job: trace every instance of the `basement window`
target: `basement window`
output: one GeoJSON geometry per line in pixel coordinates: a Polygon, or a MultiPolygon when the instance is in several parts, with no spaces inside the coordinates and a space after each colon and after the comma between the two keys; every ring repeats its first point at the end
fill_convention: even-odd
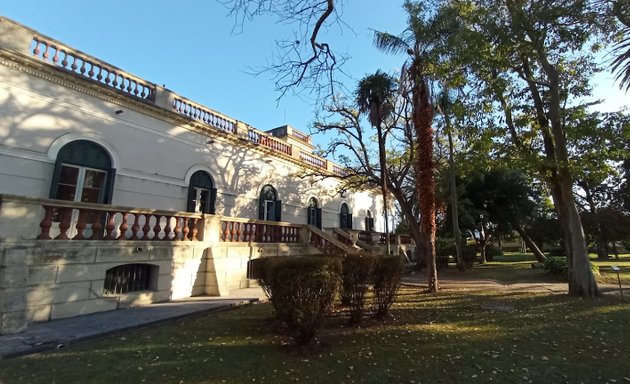
{"type": "Polygon", "coordinates": [[[103,294],[122,294],[132,292],[151,290],[156,290],[158,271],[159,267],[154,265],[137,263],[138,264],[126,264],[111,268],[106,271],[103,294]]]}

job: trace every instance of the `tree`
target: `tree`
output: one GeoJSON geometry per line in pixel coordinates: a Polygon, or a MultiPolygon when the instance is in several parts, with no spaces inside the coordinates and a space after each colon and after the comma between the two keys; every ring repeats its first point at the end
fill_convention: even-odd
{"type": "Polygon", "coordinates": [[[383,201],[383,209],[385,221],[385,231],[386,235],[387,254],[391,255],[391,248],[389,232],[388,207],[388,178],[385,143],[387,132],[383,130],[383,126],[384,120],[392,114],[394,106],[394,96],[396,89],[396,82],[391,76],[378,70],[375,74],[364,77],[358,84],[356,92],[356,103],[360,112],[368,112],[368,118],[372,126],[376,128],[377,132],[378,150],[381,180],[380,183],[383,201]]]}
{"type": "Polygon", "coordinates": [[[617,55],[611,64],[611,70],[616,73],[616,79],[619,83],[620,89],[626,88],[626,93],[630,88],[630,2],[627,0],[618,0],[613,2],[612,14],[625,26],[622,30],[622,38],[615,46],[614,50],[617,55]]]}
{"type": "MultiPolygon", "coordinates": [[[[378,149],[374,148],[369,131],[363,125],[364,120],[360,111],[347,99],[336,98],[325,108],[326,114],[317,118],[313,127],[314,133],[333,133],[334,138],[323,151],[323,156],[333,156],[344,169],[345,173],[332,176],[327,172],[306,171],[304,176],[318,177],[322,178],[335,177],[342,183],[342,188],[351,189],[363,189],[367,186],[379,186],[382,180],[380,160],[378,154],[378,149]]],[[[396,199],[397,207],[403,216],[403,220],[407,225],[406,229],[417,244],[421,241],[416,204],[416,197],[412,161],[414,157],[413,134],[409,104],[407,100],[396,92],[392,107],[393,113],[383,122],[383,130],[390,133],[384,137],[386,150],[387,188],[388,192],[396,199]]]]}
{"type": "Polygon", "coordinates": [[[612,226],[621,226],[623,206],[622,196],[619,192],[623,186],[623,162],[630,157],[630,115],[621,112],[613,113],[602,113],[596,112],[588,113],[581,108],[577,108],[570,114],[567,125],[567,140],[572,162],[574,166],[576,183],[575,194],[578,206],[582,212],[582,218],[589,220],[585,225],[590,239],[595,242],[599,259],[607,259],[609,250],[608,243],[614,240],[622,240],[624,236],[615,235],[616,231],[609,226],[611,222],[617,222],[612,226]]]}
{"type": "Polygon", "coordinates": [[[272,75],[280,99],[289,91],[306,91],[314,94],[318,98],[324,99],[333,95],[336,82],[333,75],[346,59],[343,55],[336,54],[328,43],[322,40],[322,31],[325,27],[335,23],[340,23],[337,11],[340,6],[339,2],[335,0],[218,0],[228,8],[228,15],[235,18],[235,28],[242,28],[245,21],[263,15],[270,15],[276,18],[279,22],[288,23],[294,26],[292,36],[276,42],[277,56],[269,66],[258,72],[267,72],[272,75]]]}
{"type": "Polygon", "coordinates": [[[416,244],[422,259],[426,260],[428,267],[428,283],[430,291],[435,292],[439,290],[439,285],[437,272],[435,244],[436,224],[435,217],[436,213],[435,194],[435,164],[433,156],[434,135],[433,126],[434,107],[431,101],[431,92],[429,83],[432,65],[435,59],[432,50],[436,45],[442,29],[442,14],[425,8],[425,3],[406,1],[404,7],[408,14],[408,27],[399,37],[386,32],[375,32],[375,47],[387,53],[408,55],[402,71],[405,83],[409,84],[411,98],[413,127],[415,131],[415,154],[414,165],[416,177],[417,196],[420,214],[420,232],[422,237],[421,242],[416,244]]]}
{"type": "Polygon", "coordinates": [[[499,140],[513,148],[536,169],[539,177],[548,184],[563,231],[563,237],[568,253],[570,295],[595,296],[599,292],[588,259],[588,253],[579,213],[573,195],[573,176],[566,138],[567,108],[589,94],[588,79],[596,67],[589,44],[595,48],[610,31],[612,25],[592,3],[579,0],[564,1],[514,0],[470,0],[453,3],[464,27],[457,31],[460,43],[453,50],[453,55],[464,61],[479,90],[478,95],[487,101],[486,105],[499,108],[503,115],[496,123],[505,126],[506,137],[499,140]]]}
{"type": "Polygon", "coordinates": [[[458,201],[454,153],[453,134],[453,129],[450,117],[452,103],[449,96],[448,91],[445,90],[440,96],[437,104],[438,112],[442,114],[445,124],[445,129],[448,141],[449,186],[450,192],[449,200],[451,211],[453,236],[455,243],[455,255],[457,266],[460,270],[465,269],[462,254],[461,234],[459,222],[458,201]]]}

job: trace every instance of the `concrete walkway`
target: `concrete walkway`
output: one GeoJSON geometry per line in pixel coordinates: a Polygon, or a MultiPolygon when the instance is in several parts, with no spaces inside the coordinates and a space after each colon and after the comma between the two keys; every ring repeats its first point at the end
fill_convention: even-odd
{"type": "Polygon", "coordinates": [[[57,349],[78,342],[101,337],[117,332],[168,321],[192,315],[227,309],[233,307],[254,303],[266,299],[261,288],[248,288],[234,291],[228,297],[193,297],[182,300],[93,314],[29,325],[27,330],[20,333],[0,336],[0,360],[12,357],[53,349],[57,349]]]}

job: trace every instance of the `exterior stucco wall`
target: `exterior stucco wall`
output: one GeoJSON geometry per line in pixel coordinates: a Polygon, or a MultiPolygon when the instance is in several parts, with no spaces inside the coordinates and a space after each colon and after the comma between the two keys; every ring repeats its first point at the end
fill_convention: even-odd
{"type": "Polygon", "coordinates": [[[316,197],[323,209],[323,227],[336,227],[339,223],[338,213],[341,202],[346,201],[352,210],[354,228],[363,229],[365,213],[370,210],[375,218],[377,231],[382,227],[379,202],[369,193],[349,193],[346,199],[338,195],[337,181],[330,179],[315,182],[298,176],[303,169],[298,165],[247,146],[222,140],[218,135],[195,132],[190,126],[159,115],[150,109],[140,110],[136,106],[115,104],[114,99],[104,100],[93,90],[78,84],[70,86],[67,81],[61,84],[53,76],[48,80],[0,64],[0,113],[5,117],[0,122],[0,192],[35,197],[48,197],[56,153],[64,143],[79,139],[91,140],[104,146],[115,161],[116,177],[112,203],[117,205],[180,211],[185,210],[188,187],[187,175],[192,168],[206,170],[213,178],[218,191],[216,213],[235,217],[258,218],[258,195],[262,185],[271,184],[276,188],[283,205],[282,220],[297,223],[306,223],[306,206],[310,197],[316,197]]]}

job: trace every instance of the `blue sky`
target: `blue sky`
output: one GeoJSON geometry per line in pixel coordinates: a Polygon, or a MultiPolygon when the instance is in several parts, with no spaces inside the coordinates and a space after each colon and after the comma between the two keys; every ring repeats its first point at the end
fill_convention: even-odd
{"type": "MultiPolygon", "coordinates": [[[[274,40],[291,36],[292,26],[276,22],[270,18],[259,18],[245,24],[241,33],[234,33],[234,20],[228,17],[225,7],[213,0],[164,1],[160,0],[110,0],[106,1],[78,0],[49,1],[35,0],[4,0],[0,6],[0,13],[38,31],[150,81],[161,84],[186,97],[263,130],[287,124],[307,132],[314,115],[314,107],[310,100],[288,95],[278,102],[272,79],[264,74],[256,77],[250,74],[252,68],[262,67],[271,60],[274,49],[274,40]]],[[[354,89],[357,79],[378,69],[391,72],[400,67],[403,58],[382,54],[372,47],[372,29],[398,33],[405,28],[405,17],[402,7],[402,0],[351,0],[344,2],[343,19],[351,29],[334,26],[325,31],[326,38],[337,51],[348,54],[351,58],[345,67],[347,87],[354,89]]],[[[618,90],[609,73],[603,73],[597,76],[595,97],[607,100],[601,110],[616,110],[628,103],[629,97],[618,90]]],[[[316,144],[326,145],[327,138],[314,139],[316,144]]]]}

